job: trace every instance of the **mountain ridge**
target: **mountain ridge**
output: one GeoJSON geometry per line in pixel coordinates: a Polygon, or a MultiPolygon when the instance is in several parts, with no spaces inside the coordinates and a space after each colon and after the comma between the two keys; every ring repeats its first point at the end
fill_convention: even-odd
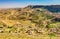
{"type": "Polygon", "coordinates": [[[50,11],[51,12],[60,12],[60,5],[29,5],[26,7],[35,8],[44,8],[50,11]]]}

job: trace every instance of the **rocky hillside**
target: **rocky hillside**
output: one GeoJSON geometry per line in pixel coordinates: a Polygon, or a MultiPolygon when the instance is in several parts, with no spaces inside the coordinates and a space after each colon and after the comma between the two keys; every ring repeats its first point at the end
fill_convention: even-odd
{"type": "MultiPolygon", "coordinates": [[[[59,15],[55,14],[53,14],[53,13],[46,9],[41,7],[42,8],[35,8],[37,6],[32,7],[34,8],[29,7],[22,8],[8,9],[1,9],[0,12],[0,33],[19,33],[23,35],[27,35],[38,36],[44,35],[55,36],[60,35],[60,18],[55,17],[59,15]]],[[[39,5],[39,7],[40,7],[40,6],[39,5]]]]}

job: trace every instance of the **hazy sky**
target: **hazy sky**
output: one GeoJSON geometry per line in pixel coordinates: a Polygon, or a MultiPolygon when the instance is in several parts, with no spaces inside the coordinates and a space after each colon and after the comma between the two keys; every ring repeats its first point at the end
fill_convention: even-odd
{"type": "Polygon", "coordinates": [[[60,0],[0,0],[0,8],[9,8],[20,7],[24,7],[28,5],[56,5],[56,4],[60,5],[60,0]]]}

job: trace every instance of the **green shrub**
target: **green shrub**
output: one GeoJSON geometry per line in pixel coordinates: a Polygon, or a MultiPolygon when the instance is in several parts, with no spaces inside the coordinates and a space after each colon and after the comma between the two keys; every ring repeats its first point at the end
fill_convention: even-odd
{"type": "Polygon", "coordinates": [[[60,26],[60,22],[55,22],[57,23],[52,23],[47,26],[49,28],[59,28],[60,26]]]}
{"type": "Polygon", "coordinates": [[[54,37],[57,35],[55,33],[54,33],[47,34],[51,37],[55,36],[54,37]]]}

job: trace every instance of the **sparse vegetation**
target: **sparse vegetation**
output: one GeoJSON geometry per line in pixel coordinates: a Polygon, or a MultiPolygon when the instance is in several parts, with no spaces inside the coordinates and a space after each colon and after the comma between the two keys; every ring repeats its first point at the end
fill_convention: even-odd
{"type": "MultiPolygon", "coordinates": [[[[51,36],[55,36],[55,33],[57,35],[59,34],[60,35],[60,22],[57,22],[57,21],[54,22],[53,20],[53,18],[55,18],[53,15],[53,14],[49,14],[49,13],[52,13],[47,10],[43,8],[40,8],[40,9],[30,9],[30,8],[24,8],[19,10],[19,9],[11,9],[11,10],[10,9],[8,10],[7,9],[2,11],[2,10],[0,11],[0,32],[2,34],[2,33],[6,33],[6,34],[8,33],[11,34],[12,33],[12,34],[15,33],[15,34],[18,34],[19,33],[19,35],[21,34],[21,36],[23,35],[23,36],[36,36],[37,37],[36,39],[41,39],[39,37],[42,36],[42,35],[45,36],[45,35],[49,37],[50,36],[51,37],[51,36]],[[37,36],[38,36],[38,37],[37,36]]],[[[17,39],[20,39],[22,38],[25,39],[24,37],[21,37],[17,39]]],[[[28,39],[35,39],[30,37],[30,38],[28,38],[28,39]]],[[[11,36],[12,36],[12,35],[11,36]]],[[[19,36],[18,36],[19,37],[19,36]]],[[[27,38],[26,39],[27,39],[27,38]]]]}

